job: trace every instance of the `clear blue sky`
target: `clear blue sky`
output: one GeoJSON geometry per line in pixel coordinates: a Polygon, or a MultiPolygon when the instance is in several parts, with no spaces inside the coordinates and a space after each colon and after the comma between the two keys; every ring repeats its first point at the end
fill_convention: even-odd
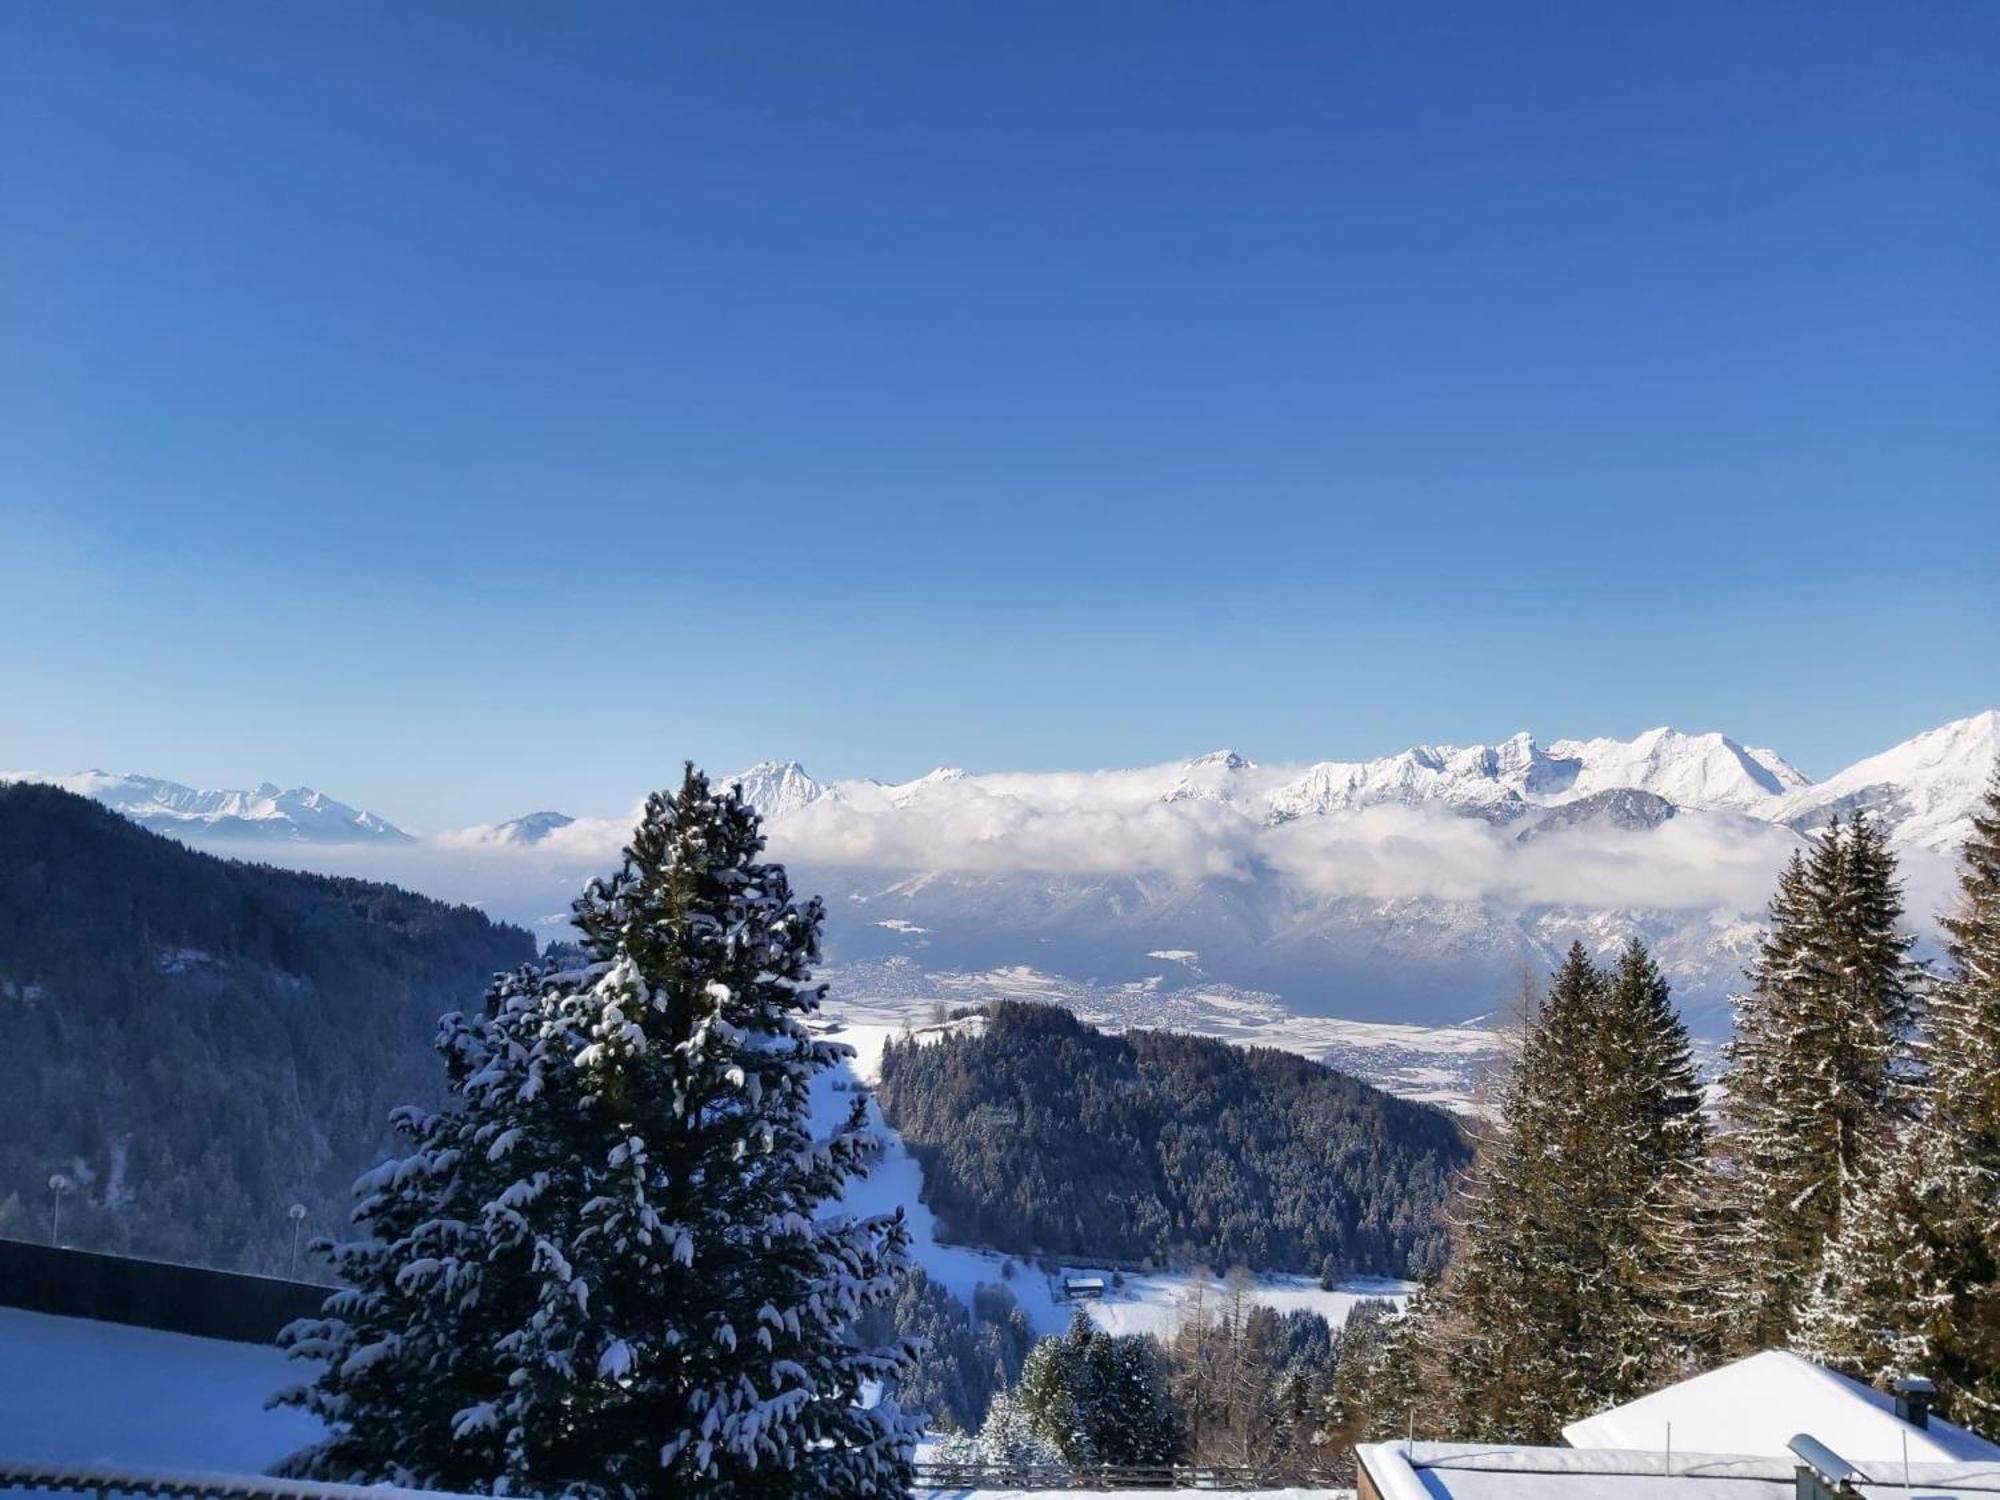
{"type": "Polygon", "coordinates": [[[2000,694],[2000,4],[1456,4],[112,4],[15,2],[0,14],[0,768],[137,768],[208,784],[307,781],[421,827],[548,806],[610,811],[691,755],[717,767],[794,754],[822,775],[1137,763],[1229,744],[1266,761],[1384,753],[1413,741],[1719,727],[1826,771],[2000,694]]]}

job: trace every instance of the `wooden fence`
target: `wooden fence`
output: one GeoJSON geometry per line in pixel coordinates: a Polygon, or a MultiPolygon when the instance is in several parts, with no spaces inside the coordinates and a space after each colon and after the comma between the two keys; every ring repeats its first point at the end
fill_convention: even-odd
{"type": "Polygon", "coordinates": [[[1064,1491],[1175,1490],[1237,1491],[1290,1488],[1351,1490],[1354,1476],[1328,1468],[1201,1464],[1141,1465],[1011,1465],[991,1463],[919,1462],[917,1467],[917,1490],[959,1491],[1005,1489],[1064,1491]]]}

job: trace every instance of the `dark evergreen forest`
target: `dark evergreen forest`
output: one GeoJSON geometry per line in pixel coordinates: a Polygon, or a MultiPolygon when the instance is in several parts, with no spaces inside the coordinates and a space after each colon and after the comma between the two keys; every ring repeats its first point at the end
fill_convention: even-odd
{"type": "Polygon", "coordinates": [[[441,1012],[476,1005],[492,974],[534,959],[528,933],[385,884],[310,875],[206,855],[139,828],[91,801],[45,785],[0,785],[0,1235],[43,1240],[50,1234],[52,1173],[74,1183],[62,1206],[62,1238],[68,1244],[281,1273],[290,1260],[290,1204],[307,1206],[306,1236],[344,1224],[352,1180],[384,1151],[390,1108],[440,1096],[432,1041],[441,1012]]]}
{"type": "Polygon", "coordinates": [[[1344,1073],[1292,1054],[1168,1032],[1099,1033],[1059,1007],[1005,1002],[985,1009],[985,1025],[893,1044],[885,1051],[880,1096],[884,1111],[924,1166],[927,1200],[952,1238],[1025,1254],[1342,1274],[1426,1275],[1442,1267],[1448,1249],[1443,1217],[1453,1174],[1470,1156],[1459,1127],[1441,1110],[1394,1098],[1344,1073]]]}

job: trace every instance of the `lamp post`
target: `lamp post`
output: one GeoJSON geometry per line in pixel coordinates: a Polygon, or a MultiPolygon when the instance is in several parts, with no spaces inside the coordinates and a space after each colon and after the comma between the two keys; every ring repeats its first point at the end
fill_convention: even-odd
{"type": "Polygon", "coordinates": [[[303,1204],[293,1203],[288,1210],[288,1216],[292,1224],[292,1232],[290,1266],[290,1278],[296,1280],[300,1243],[300,1235],[307,1210],[303,1204]]]}
{"type": "Polygon", "coordinates": [[[58,1172],[51,1175],[47,1183],[52,1193],[51,1246],[60,1247],[60,1212],[63,1196],[73,1187],[70,1179],[62,1173],[58,1172]]]}

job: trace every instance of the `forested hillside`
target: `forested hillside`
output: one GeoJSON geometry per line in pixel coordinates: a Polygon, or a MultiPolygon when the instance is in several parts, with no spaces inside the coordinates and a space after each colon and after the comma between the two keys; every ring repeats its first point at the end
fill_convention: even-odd
{"type": "Polygon", "coordinates": [[[44,1239],[50,1231],[52,1173],[75,1184],[62,1203],[62,1237],[67,1243],[247,1268],[284,1270],[290,1256],[289,1204],[305,1203],[309,1233],[344,1223],[352,1179],[378,1156],[392,1106],[439,1096],[432,1038],[442,1011],[475,1005],[492,973],[534,957],[528,933],[384,884],[295,873],[207,856],[139,828],[87,799],[44,785],[0,785],[0,1235],[44,1239]]]}
{"type": "Polygon", "coordinates": [[[1469,1158],[1460,1130],[1444,1112],[1391,1097],[1345,1074],[1294,1055],[1168,1032],[1100,1033],[1053,1005],[1001,1003],[986,1008],[984,1025],[889,1046],[884,1055],[880,1096],[886,1114],[924,1165],[926,1198],[951,1237],[1022,1253],[1322,1272],[1413,1275],[1442,1266],[1448,1244],[1442,1220],[1451,1174],[1469,1158]]]}

